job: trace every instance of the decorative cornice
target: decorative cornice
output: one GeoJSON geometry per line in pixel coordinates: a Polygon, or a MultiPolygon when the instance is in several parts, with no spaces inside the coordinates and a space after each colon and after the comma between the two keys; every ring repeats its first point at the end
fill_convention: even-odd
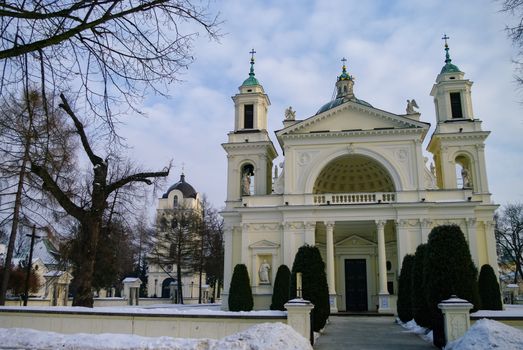
{"type": "Polygon", "coordinates": [[[355,103],[349,101],[337,107],[323,113],[314,116],[297,123],[287,128],[281,130],[276,133],[280,136],[286,135],[290,132],[294,132],[315,124],[333,115],[349,109],[363,112],[372,116],[376,116],[386,120],[392,121],[411,128],[429,129],[429,124],[427,123],[419,122],[397,115],[371,107],[368,107],[355,103]]]}
{"type": "Polygon", "coordinates": [[[402,135],[423,134],[426,130],[419,128],[400,128],[396,129],[375,129],[365,130],[343,131],[331,131],[307,133],[287,134],[279,135],[283,139],[303,139],[307,138],[330,137],[335,137],[358,136],[371,136],[394,135],[402,135]]]}

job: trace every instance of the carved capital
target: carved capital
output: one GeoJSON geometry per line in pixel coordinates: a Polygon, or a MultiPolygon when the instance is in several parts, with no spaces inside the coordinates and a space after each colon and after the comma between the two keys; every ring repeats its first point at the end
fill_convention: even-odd
{"type": "Polygon", "coordinates": [[[380,230],[384,229],[385,223],[386,225],[386,220],[375,220],[376,225],[378,229],[379,230],[380,230]]]}
{"type": "Polygon", "coordinates": [[[476,218],[466,218],[465,220],[468,228],[475,228],[475,227],[477,223],[477,222],[476,218]]]}
{"type": "Polygon", "coordinates": [[[334,221],[325,221],[324,223],[327,229],[334,229],[335,223],[334,221]]]}
{"type": "Polygon", "coordinates": [[[314,221],[306,221],[308,222],[304,222],[304,225],[307,230],[314,230],[316,227],[316,222],[314,221]]]}
{"type": "Polygon", "coordinates": [[[420,219],[420,224],[423,229],[428,229],[432,227],[433,223],[433,221],[431,219],[425,218],[424,219],[420,219]]]}

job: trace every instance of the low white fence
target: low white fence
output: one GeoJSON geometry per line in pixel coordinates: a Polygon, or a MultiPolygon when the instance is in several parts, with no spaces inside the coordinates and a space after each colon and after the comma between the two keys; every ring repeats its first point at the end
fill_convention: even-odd
{"type": "Polygon", "coordinates": [[[141,309],[140,312],[124,313],[104,312],[99,309],[95,312],[83,311],[74,311],[54,310],[47,308],[42,310],[4,307],[0,309],[0,328],[25,328],[69,334],[74,333],[89,333],[93,334],[106,333],[133,334],[152,337],[165,336],[184,338],[210,338],[219,339],[225,336],[244,330],[253,325],[268,322],[278,322],[287,323],[287,316],[285,312],[275,313],[271,315],[248,315],[244,313],[218,315],[186,314],[169,314],[141,309]]]}

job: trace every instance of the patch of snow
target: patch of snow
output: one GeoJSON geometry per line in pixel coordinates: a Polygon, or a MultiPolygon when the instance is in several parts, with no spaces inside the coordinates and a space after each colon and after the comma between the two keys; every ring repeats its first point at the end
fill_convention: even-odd
{"type": "Polygon", "coordinates": [[[492,349],[515,350],[519,350],[523,349],[523,332],[517,329],[496,321],[487,319],[480,319],[460,338],[447,344],[444,350],[485,350],[492,349]]]}
{"type": "Polygon", "coordinates": [[[7,310],[18,310],[42,312],[51,312],[49,313],[60,312],[89,313],[103,313],[126,314],[157,314],[180,315],[196,315],[219,316],[243,316],[259,316],[280,317],[288,315],[286,311],[270,310],[248,311],[241,311],[237,312],[231,311],[214,310],[210,308],[200,307],[170,307],[167,305],[157,305],[156,307],[126,306],[114,307],[116,306],[86,308],[88,307],[58,306],[41,307],[35,306],[24,307],[16,306],[4,306],[0,309],[7,310]]]}
{"type": "Polygon", "coordinates": [[[504,304],[505,310],[493,311],[495,310],[479,310],[476,312],[471,314],[471,316],[484,318],[495,317],[523,317],[523,305],[514,305],[504,304]]]}
{"type": "Polygon", "coordinates": [[[432,331],[424,327],[419,326],[415,321],[414,319],[411,320],[405,323],[404,323],[398,318],[397,317],[396,322],[408,331],[405,332],[417,334],[419,336],[424,340],[431,343],[433,342],[433,335],[432,331]]]}
{"type": "Polygon", "coordinates": [[[282,323],[263,323],[249,328],[244,331],[223,338],[219,340],[211,339],[198,339],[163,337],[147,337],[124,334],[63,334],[51,332],[45,332],[22,328],[0,329],[0,339],[2,339],[2,348],[21,349],[45,349],[108,350],[112,349],[149,350],[169,349],[174,350],[260,350],[313,350],[308,340],[304,338],[289,326],[282,323]]]}

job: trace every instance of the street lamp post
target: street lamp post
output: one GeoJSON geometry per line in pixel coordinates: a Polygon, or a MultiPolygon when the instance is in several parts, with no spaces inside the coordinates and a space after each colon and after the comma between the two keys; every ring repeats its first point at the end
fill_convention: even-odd
{"type": "Polygon", "coordinates": [[[30,276],[32,264],[32,259],[34,246],[34,242],[35,238],[41,238],[40,236],[36,236],[36,227],[34,224],[32,230],[32,235],[26,234],[26,236],[31,237],[30,249],[28,262],[27,267],[25,285],[24,297],[24,301],[23,305],[27,307],[28,300],[29,286],[30,276]]]}

